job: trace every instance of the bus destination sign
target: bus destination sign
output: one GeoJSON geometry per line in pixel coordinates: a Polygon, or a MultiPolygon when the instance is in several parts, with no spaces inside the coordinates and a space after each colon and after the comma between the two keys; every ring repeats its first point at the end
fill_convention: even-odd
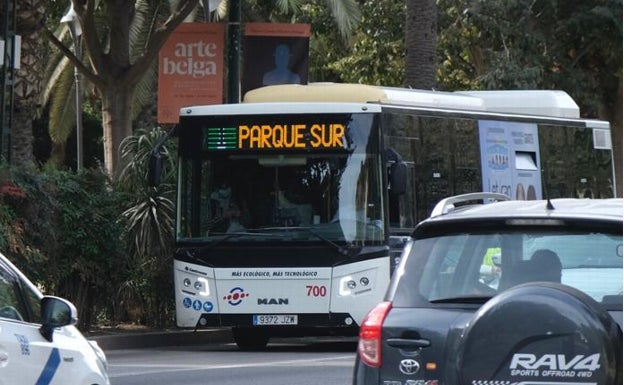
{"type": "Polygon", "coordinates": [[[344,124],[334,123],[317,123],[311,124],[263,125],[240,125],[236,127],[208,127],[204,129],[204,139],[203,146],[205,150],[232,150],[255,149],[333,149],[344,148],[346,130],[344,124]]]}

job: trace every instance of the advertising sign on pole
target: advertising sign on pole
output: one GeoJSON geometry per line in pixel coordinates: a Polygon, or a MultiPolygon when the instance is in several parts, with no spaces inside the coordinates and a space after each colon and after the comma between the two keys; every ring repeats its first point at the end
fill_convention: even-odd
{"type": "Polygon", "coordinates": [[[243,59],[243,75],[241,85],[242,93],[263,86],[281,84],[308,84],[308,72],[310,25],[306,24],[272,23],[247,23],[244,30],[243,59]]]}
{"type": "Polygon", "coordinates": [[[216,23],[182,23],[171,35],[160,51],[159,56],[158,83],[158,111],[157,118],[159,123],[177,123],[180,108],[193,105],[222,104],[223,99],[224,49],[225,33],[224,24],[216,23]]]}

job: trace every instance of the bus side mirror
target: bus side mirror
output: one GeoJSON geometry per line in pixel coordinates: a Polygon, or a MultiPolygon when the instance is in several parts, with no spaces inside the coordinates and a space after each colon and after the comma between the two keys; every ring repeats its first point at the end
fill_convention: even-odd
{"type": "Polygon", "coordinates": [[[397,196],[405,194],[407,187],[407,164],[401,160],[397,162],[393,163],[390,169],[389,182],[390,180],[390,190],[393,195],[397,196]]]}
{"type": "Polygon", "coordinates": [[[149,161],[148,180],[149,184],[153,187],[157,187],[161,182],[162,168],[163,168],[162,163],[162,158],[160,152],[156,150],[151,152],[149,161]]]}
{"type": "Polygon", "coordinates": [[[388,176],[390,191],[394,196],[399,196],[405,194],[407,189],[407,164],[403,160],[400,154],[392,148],[388,148],[386,151],[386,159],[388,162],[392,162],[388,171],[388,176]]]}

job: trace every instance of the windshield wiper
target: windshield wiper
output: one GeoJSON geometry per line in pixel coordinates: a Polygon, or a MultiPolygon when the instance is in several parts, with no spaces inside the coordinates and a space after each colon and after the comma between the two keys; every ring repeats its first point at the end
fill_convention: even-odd
{"type": "Polygon", "coordinates": [[[292,226],[290,227],[272,227],[262,228],[262,230],[283,230],[292,231],[290,230],[298,231],[303,230],[313,235],[324,242],[331,246],[340,254],[344,256],[350,256],[354,254],[354,251],[358,251],[360,249],[350,244],[346,244],[345,246],[340,245],[328,239],[311,229],[313,228],[307,227],[292,226]]]}
{"type": "Polygon", "coordinates": [[[272,233],[253,232],[245,231],[237,231],[239,232],[221,233],[212,233],[208,236],[222,236],[222,237],[200,248],[201,251],[203,251],[214,247],[228,240],[233,238],[237,238],[242,236],[263,237],[283,237],[283,235],[272,233]]]}

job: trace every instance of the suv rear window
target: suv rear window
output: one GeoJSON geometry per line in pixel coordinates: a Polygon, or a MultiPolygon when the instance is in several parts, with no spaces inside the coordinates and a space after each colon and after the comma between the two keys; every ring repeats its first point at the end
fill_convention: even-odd
{"type": "Polygon", "coordinates": [[[503,290],[519,284],[534,281],[546,281],[559,282],[579,289],[609,309],[622,308],[622,233],[587,231],[533,227],[516,228],[502,226],[498,228],[479,228],[464,232],[457,231],[412,241],[406,248],[406,252],[394,278],[395,291],[390,293],[394,306],[436,306],[442,303],[482,303],[503,290]]]}

